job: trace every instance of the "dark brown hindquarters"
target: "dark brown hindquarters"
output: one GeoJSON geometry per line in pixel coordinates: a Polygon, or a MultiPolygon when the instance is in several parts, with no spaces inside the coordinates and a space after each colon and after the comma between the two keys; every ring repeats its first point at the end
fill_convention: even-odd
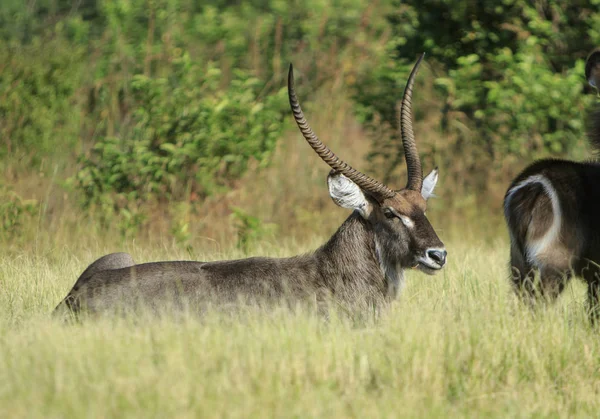
{"type": "Polygon", "coordinates": [[[510,274],[513,286],[518,295],[532,303],[537,297],[543,297],[549,300],[555,300],[564,289],[567,282],[571,275],[569,255],[564,252],[558,238],[555,243],[548,241],[548,246],[539,246],[543,241],[550,239],[549,235],[555,218],[552,207],[552,202],[543,185],[538,182],[521,182],[512,185],[507,193],[504,203],[505,216],[511,238],[510,259],[510,274]],[[535,271],[540,272],[539,281],[535,280],[535,271]]]}

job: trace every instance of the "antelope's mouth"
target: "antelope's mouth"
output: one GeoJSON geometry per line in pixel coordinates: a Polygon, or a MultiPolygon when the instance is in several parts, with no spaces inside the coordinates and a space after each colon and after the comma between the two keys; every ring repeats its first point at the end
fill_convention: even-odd
{"type": "Polygon", "coordinates": [[[429,275],[433,275],[443,268],[443,265],[436,262],[428,258],[420,258],[417,262],[413,269],[421,270],[420,271],[429,275]]]}
{"type": "Polygon", "coordinates": [[[440,266],[435,267],[427,265],[426,265],[420,262],[419,262],[415,268],[426,274],[431,275],[433,275],[437,273],[437,271],[441,270],[443,268],[440,266]]]}

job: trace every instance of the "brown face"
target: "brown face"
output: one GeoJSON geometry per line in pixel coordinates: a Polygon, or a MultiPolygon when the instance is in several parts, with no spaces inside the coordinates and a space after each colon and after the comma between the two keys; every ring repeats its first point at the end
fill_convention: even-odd
{"type": "Polygon", "coordinates": [[[393,198],[387,199],[379,205],[373,205],[373,210],[369,218],[374,225],[376,236],[382,249],[386,249],[386,256],[389,262],[408,268],[416,268],[428,274],[434,274],[444,266],[447,253],[443,244],[437,235],[425,214],[426,208],[426,200],[421,193],[409,190],[400,190],[393,198]]]}

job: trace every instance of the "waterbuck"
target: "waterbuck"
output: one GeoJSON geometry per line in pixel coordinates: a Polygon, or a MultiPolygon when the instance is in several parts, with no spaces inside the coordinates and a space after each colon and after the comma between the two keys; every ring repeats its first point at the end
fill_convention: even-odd
{"type": "MultiPolygon", "coordinates": [[[[579,276],[587,282],[591,321],[597,320],[600,291],[600,189],[600,164],[594,161],[580,162],[552,159],[545,159],[533,163],[514,179],[504,198],[504,213],[510,236],[510,265],[512,282],[517,293],[531,303],[541,296],[552,301],[559,296],[572,276],[579,276]],[[539,281],[534,281],[535,271],[539,271],[539,281]]],[[[600,87],[600,52],[596,51],[588,57],[585,69],[586,78],[593,87],[600,87]]],[[[588,138],[593,148],[597,149],[600,144],[600,108],[591,113],[588,138]]]]}
{"type": "Polygon", "coordinates": [[[356,170],[340,159],[318,139],[306,120],[295,93],[293,69],[290,64],[288,79],[289,100],[295,120],[305,139],[314,150],[332,169],[328,177],[329,194],[337,205],[352,210],[351,214],[326,244],[310,254],[281,259],[257,257],[239,260],[208,262],[180,261],[135,264],[131,256],[125,253],[109,254],[92,263],[79,278],[67,296],[58,306],[56,310],[99,312],[113,308],[117,305],[139,299],[152,307],[158,306],[168,299],[177,303],[181,300],[236,303],[240,297],[251,299],[304,298],[326,296],[350,301],[385,302],[394,297],[402,286],[404,269],[415,268],[430,275],[441,269],[446,261],[446,250],[425,215],[427,200],[431,195],[438,179],[437,168],[424,178],[415,142],[412,124],[411,100],[414,80],[423,56],[420,56],[408,79],[400,109],[402,141],[408,170],[408,182],[405,189],[394,190],[356,170]]]}

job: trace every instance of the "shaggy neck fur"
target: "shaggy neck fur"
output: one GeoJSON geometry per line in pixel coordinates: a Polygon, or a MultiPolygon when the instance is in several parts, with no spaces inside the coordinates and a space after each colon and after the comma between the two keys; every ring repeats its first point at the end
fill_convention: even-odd
{"type": "Polygon", "coordinates": [[[342,225],[330,239],[327,243],[317,250],[314,255],[322,267],[324,285],[339,292],[342,288],[346,291],[365,293],[374,296],[390,298],[394,298],[401,287],[402,279],[402,270],[388,262],[384,249],[381,249],[371,228],[367,224],[367,222],[356,210],[342,225]]]}

